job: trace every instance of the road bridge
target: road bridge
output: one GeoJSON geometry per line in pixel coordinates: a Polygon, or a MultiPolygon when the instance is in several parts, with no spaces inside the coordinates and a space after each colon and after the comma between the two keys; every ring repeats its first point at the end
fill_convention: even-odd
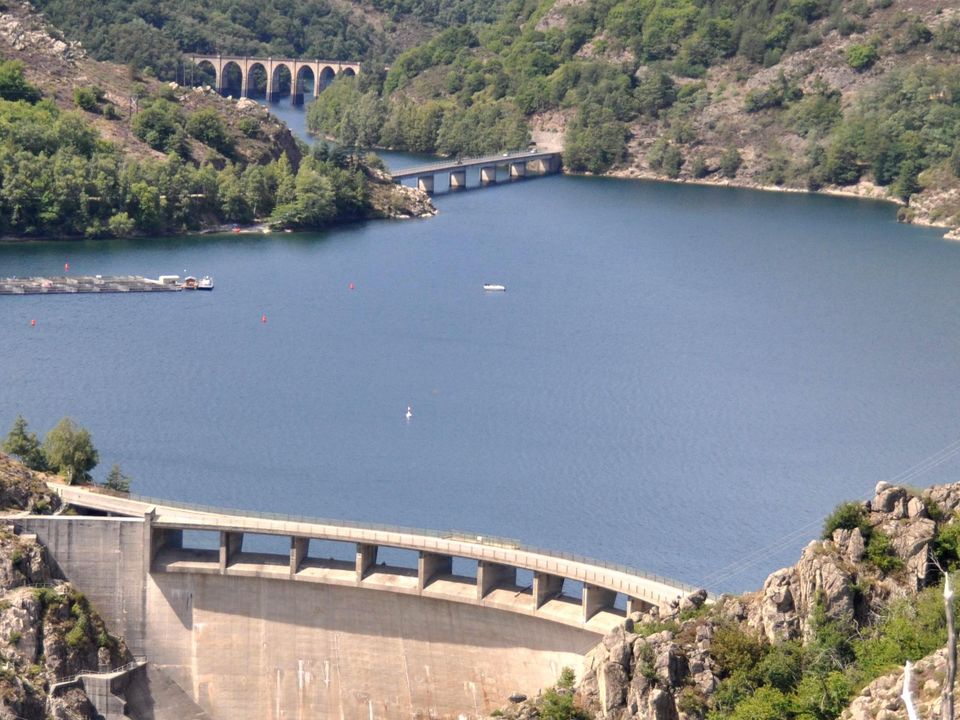
{"type": "Polygon", "coordinates": [[[529,176],[550,174],[560,172],[562,164],[562,154],[555,151],[540,151],[536,149],[501,153],[476,157],[453,159],[401,169],[391,173],[394,181],[401,183],[405,180],[415,179],[420,190],[430,193],[434,191],[436,176],[445,174],[449,175],[449,189],[454,190],[467,187],[467,172],[475,170],[479,172],[479,181],[482,186],[496,183],[498,168],[506,168],[507,176],[511,179],[517,179],[529,176]]]}
{"type": "Polygon", "coordinates": [[[50,487],[80,515],[18,517],[12,520],[20,531],[37,535],[65,576],[86,593],[111,627],[123,634],[129,647],[172,677],[213,719],[316,717],[480,716],[501,705],[516,691],[530,695],[553,682],[564,665],[576,668],[600,637],[623,621],[626,611],[652,606],[670,606],[695,588],[622,566],[529,547],[508,539],[207,508],[52,483],[50,487]],[[265,538],[290,548],[281,554],[256,547],[265,538]],[[398,551],[414,559],[406,566],[387,564],[398,551]],[[332,544],[348,552],[326,557],[332,544]]]}
{"type": "Polygon", "coordinates": [[[289,74],[290,92],[294,104],[302,104],[307,86],[312,86],[313,95],[317,95],[339,75],[352,76],[360,73],[360,63],[328,60],[239,56],[231,55],[192,55],[191,60],[195,66],[211,68],[214,74],[214,86],[219,93],[226,94],[228,73],[239,73],[241,80],[240,97],[250,97],[256,86],[255,74],[261,75],[261,83],[265,82],[266,97],[270,101],[277,100],[286,93],[281,91],[281,72],[289,74]]]}

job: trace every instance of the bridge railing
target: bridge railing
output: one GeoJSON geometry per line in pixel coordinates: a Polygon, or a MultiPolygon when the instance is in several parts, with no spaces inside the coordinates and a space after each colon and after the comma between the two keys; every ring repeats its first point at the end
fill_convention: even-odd
{"type": "Polygon", "coordinates": [[[416,528],[379,523],[370,523],[287,514],[219,507],[131,494],[125,497],[133,501],[158,506],[203,513],[239,517],[249,517],[273,521],[321,525],[343,528],[408,534],[447,540],[456,540],[536,554],[611,570],[678,588],[686,592],[695,592],[698,587],[624,564],[601,560],[576,553],[546,549],[523,543],[516,539],[456,530],[440,530],[416,528]]]}
{"type": "Polygon", "coordinates": [[[461,166],[469,166],[477,164],[509,161],[520,159],[534,159],[556,155],[560,154],[552,151],[538,151],[523,150],[500,154],[495,154],[465,158],[461,158],[459,162],[453,159],[417,166],[405,168],[398,168],[395,172],[391,173],[393,177],[419,174],[454,169],[461,166]]]}

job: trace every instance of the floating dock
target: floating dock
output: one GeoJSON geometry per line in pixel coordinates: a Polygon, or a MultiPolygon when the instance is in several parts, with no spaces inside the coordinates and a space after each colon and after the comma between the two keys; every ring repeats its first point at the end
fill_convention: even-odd
{"type": "Polygon", "coordinates": [[[77,276],[14,278],[0,278],[0,295],[56,294],[101,293],[168,292],[177,292],[182,289],[182,285],[131,275],[126,276],[77,276]]]}

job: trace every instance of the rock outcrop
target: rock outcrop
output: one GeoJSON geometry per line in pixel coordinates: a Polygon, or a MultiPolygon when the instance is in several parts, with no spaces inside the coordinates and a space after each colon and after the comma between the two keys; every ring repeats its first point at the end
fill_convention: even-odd
{"type": "MultiPolygon", "coordinates": [[[[54,684],[82,672],[95,672],[120,666],[130,659],[123,641],[110,635],[102,620],[90,606],[87,600],[67,582],[57,579],[43,546],[32,536],[17,536],[0,518],[0,720],[44,720],[51,717],[57,720],[96,720],[98,714],[81,688],[69,687],[57,693],[50,692],[54,684]]],[[[59,499],[49,492],[40,474],[28,470],[7,456],[0,454],[0,512],[51,511],[59,507],[59,499]]]]}
{"type": "MultiPolygon", "coordinates": [[[[855,527],[837,528],[828,539],[812,541],[803,551],[796,565],[773,572],[757,592],[735,597],[726,596],[700,609],[705,594],[692,597],[686,605],[663,612],[654,609],[643,615],[635,614],[608,636],[587,656],[576,694],[581,705],[598,717],[611,719],[686,720],[704,717],[723,674],[711,650],[716,632],[732,627],[755,636],[759,642],[805,641],[811,637],[816,612],[829,618],[852,620],[865,626],[895,599],[917,593],[940,577],[933,561],[936,535],[960,507],[960,484],[932,487],[921,493],[879,482],[873,498],[856,510],[863,520],[855,527]]],[[[890,719],[904,716],[898,696],[902,686],[902,671],[874,681],[856,698],[843,717],[847,720],[890,719]]],[[[945,658],[936,654],[918,664],[915,691],[927,718],[938,708],[945,658]]]]}

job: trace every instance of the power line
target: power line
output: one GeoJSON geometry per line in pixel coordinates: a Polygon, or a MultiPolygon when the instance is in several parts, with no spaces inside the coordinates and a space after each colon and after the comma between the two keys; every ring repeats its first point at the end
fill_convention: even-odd
{"type": "MultiPolygon", "coordinates": [[[[702,579],[701,586],[716,585],[740,574],[762,561],[772,557],[793,544],[804,535],[823,521],[816,520],[799,527],[773,543],[760,548],[709,574],[702,579]]],[[[956,456],[960,451],[960,437],[946,446],[916,463],[889,480],[891,484],[904,484],[922,476],[956,456]]],[[[860,499],[868,499],[869,495],[860,499]]]]}

